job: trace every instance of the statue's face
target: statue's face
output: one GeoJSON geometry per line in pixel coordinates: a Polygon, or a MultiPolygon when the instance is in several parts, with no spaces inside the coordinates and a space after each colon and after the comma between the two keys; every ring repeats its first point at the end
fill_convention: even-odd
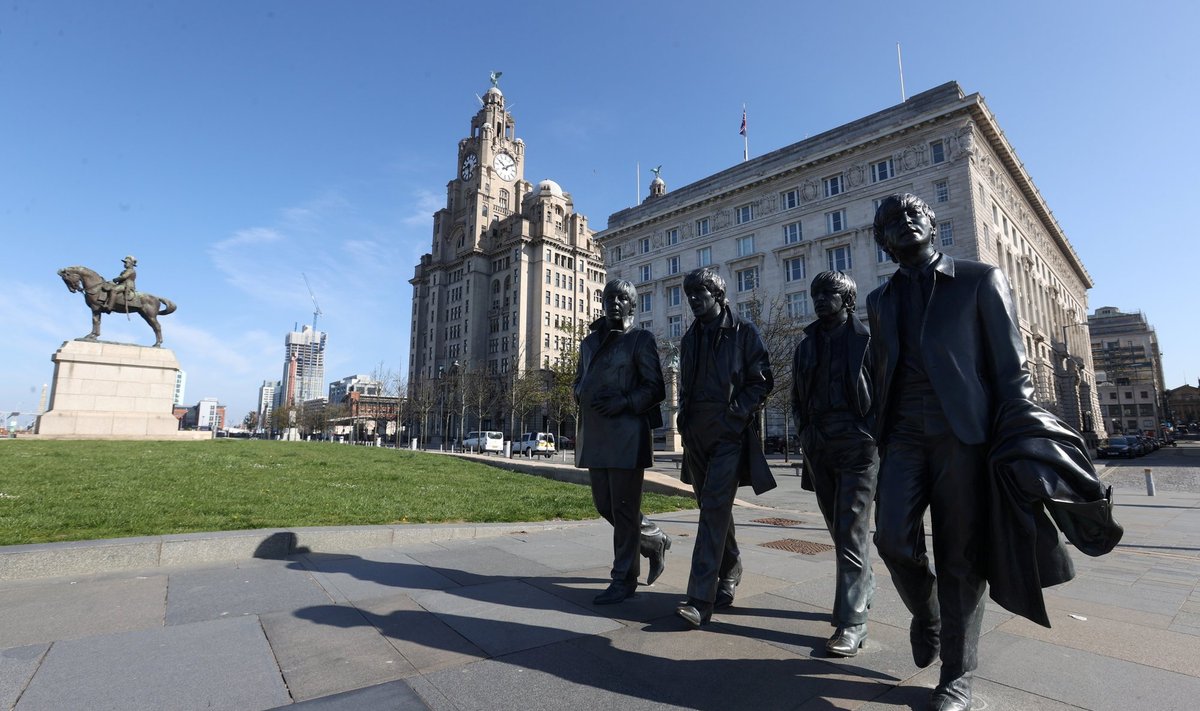
{"type": "Polygon", "coordinates": [[[932,240],[933,229],[927,216],[914,205],[905,209],[893,211],[884,226],[883,235],[889,250],[903,263],[906,257],[912,258],[926,255],[933,251],[932,240]]]}
{"type": "Polygon", "coordinates": [[[686,297],[695,317],[706,323],[720,314],[721,308],[717,295],[712,293],[703,285],[697,285],[694,287],[685,289],[686,297]]]}
{"type": "Polygon", "coordinates": [[[633,310],[633,299],[621,289],[605,290],[602,298],[604,314],[609,323],[621,326],[631,317],[633,310]]]}
{"type": "Polygon", "coordinates": [[[844,297],[840,292],[830,286],[824,286],[811,293],[815,313],[821,320],[835,319],[846,313],[844,297]]]}

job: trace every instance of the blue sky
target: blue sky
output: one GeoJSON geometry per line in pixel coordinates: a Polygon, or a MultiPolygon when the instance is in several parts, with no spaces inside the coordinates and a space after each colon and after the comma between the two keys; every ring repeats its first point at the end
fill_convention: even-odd
{"type": "MultiPolygon", "coordinates": [[[[1088,304],[1144,311],[1159,333],[1169,387],[1200,379],[1196,248],[1198,56],[1193,47],[1200,16],[1196,3],[1054,2],[940,3],[678,2],[531,3],[172,1],[14,2],[0,9],[0,276],[8,285],[0,316],[3,345],[0,410],[32,412],[52,374],[51,353],[90,328],[88,312],[54,274],[60,267],[80,263],[113,277],[127,252],[139,258],[138,289],[171,298],[180,310],[162,319],[166,341],[188,373],[187,400],[217,396],[236,422],[254,407],[259,383],[281,377],[284,335],[297,323],[311,323],[313,306],[301,274],[307,275],[323,312],[317,327],[329,333],[326,379],[383,369],[406,371],[413,266],[429,246],[432,218],[456,169],[456,150],[493,70],[504,71],[500,84],[527,147],[526,179],[559,182],[596,229],[636,199],[638,162],[643,193],[656,164],[670,187],[680,187],[741,160],[740,107],[748,105],[752,156],[775,149],[899,102],[895,44],[901,41],[908,95],[951,80],[983,95],[1096,282],[1088,304]]],[[[153,336],[143,323],[109,315],[104,337],[149,344],[153,336]]]]}

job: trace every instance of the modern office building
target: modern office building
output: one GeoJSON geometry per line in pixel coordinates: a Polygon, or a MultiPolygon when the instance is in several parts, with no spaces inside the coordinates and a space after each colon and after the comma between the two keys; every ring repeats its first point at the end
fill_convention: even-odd
{"type": "Polygon", "coordinates": [[[258,398],[258,407],[259,425],[260,429],[271,429],[271,415],[278,404],[278,400],[281,387],[280,381],[264,380],[259,389],[258,398]]]}
{"type": "MultiPolygon", "coordinates": [[[[440,383],[450,371],[491,376],[499,381],[531,369],[543,369],[574,346],[568,329],[580,320],[592,320],[605,279],[603,261],[585,217],[575,211],[572,196],[551,179],[534,184],[524,179],[526,145],[516,134],[515,121],[499,88],[493,85],[482,98],[482,106],[470,121],[469,133],[457,143],[453,169],[455,177],[447,183],[446,207],[434,213],[431,250],[422,257],[414,272],[409,371],[410,395],[429,384],[440,383]]],[[[499,427],[504,418],[483,413],[488,426],[499,427]]]]}
{"type": "Polygon", "coordinates": [[[936,213],[938,247],[949,255],[998,265],[1010,279],[1035,388],[1035,399],[1094,440],[1100,423],[1091,353],[1084,327],[1091,278],[980,94],[966,94],[951,81],[894,106],[668,191],[665,181],[656,178],[644,203],[614,213],[594,240],[603,248],[608,275],[632,280],[639,290],[638,321],[665,342],[678,341],[692,319],[681,288],[684,274],[700,266],[715,266],[727,282],[730,301],[741,314],[754,318],[762,330],[780,334],[773,346],[777,386],[766,416],[767,433],[780,433],[787,424],[790,357],[796,330],[815,319],[807,293],[814,275],[828,269],[846,271],[858,282],[858,315],[865,318],[866,296],[898,268],[875,244],[871,225],[878,202],[889,194],[911,192],[925,200],[936,213]]]}
{"type": "Polygon", "coordinates": [[[330,383],[328,391],[328,400],[330,404],[338,404],[343,402],[348,394],[352,392],[358,392],[365,395],[378,396],[383,394],[384,384],[368,375],[359,374],[346,377],[330,383]]]}
{"type": "Polygon", "coordinates": [[[186,385],[186,372],[179,369],[176,373],[173,401],[173,406],[182,406],[184,402],[186,385]]]}
{"type": "Polygon", "coordinates": [[[289,405],[300,403],[313,399],[324,398],[325,394],[324,367],[324,359],[326,344],[326,334],[305,324],[300,330],[290,332],[285,338],[285,357],[282,383],[284,391],[280,404],[289,405]]]}
{"type": "Polygon", "coordinates": [[[1156,331],[1142,312],[1126,313],[1114,307],[1101,307],[1088,317],[1092,354],[1096,372],[1100,402],[1108,429],[1112,432],[1157,432],[1165,418],[1164,401],[1165,390],[1161,356],[1156,331]]]}

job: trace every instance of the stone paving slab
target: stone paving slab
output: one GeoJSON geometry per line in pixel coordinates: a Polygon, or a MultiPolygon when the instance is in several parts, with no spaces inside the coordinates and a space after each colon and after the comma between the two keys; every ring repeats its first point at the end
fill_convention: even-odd
{"type": "Polygon", "coordinates": [[[534,561],[515,555],[495,546],[483,544],[449,547],[436,553],[412,553],[414,559],[463,586],[470,586],[525,577],[545,577],[555,575],[557,571],[534,561]]]}
{"type": "Polygon", "coordinates": [[[220,709],[243,711],[271,708],[291,701],[257,617],[245,617],[55,642],[17,704],[18,711],[60,711],[73,708],[131,710],[182,711],[220,709]]]}
{"type": "Polygon", "coordinates": [[[164,601],[167,583],[166,575],[103,580],[64,580],[0,590],[0,648],[122,631],[162,626],[164,617],[164,601]]]}
{"type": "Polygon", "coordinates": [[[996,631],[981,638],[979,652],[980,666],[976,676],[1042,696],[1095,711],[1128,711],[1132,709],[1153,709],[1157,711],[1192,711],[1200,697],[1200,678],[1164,670],[1145,664],[1126,661],[1098,654],[1012,635],[996,631]]]}
{"type": "Polygon", "coordinates": [[[260,616],[260,620],[291,696],[298,701],[325,696],[351,688],[371,686],[417,674],[416,668],[370,625],[359,610],[349,606],[330,605],[325,607],[322,614],[299,617],[289,611],[260,616]]]}
{"type": "Polygon", "coordinates": [[[277,708],[295,711],[426,711],[430,708],[412,688],[403,679],[361,689],[341,693],[277,708]]]}
{"type": "Polygon", "coordinates": [[[364,600],[426,590],[438,590],[459,586],[457,582],[403,553],[389,548],[363,551],[358,555],[329,556],[313,554],[302,557],[301,565],[311,571],[313,577],[336,602],[364,600]]]}
{"type": "MultiPolygon", "coordinates": [[[[426,673],[470,663],[487,657],[486,653],[436,615],[422,607],[406,595],[398,595],[388,598],[374,598],[356,604],[368,623],[419,672],[426,673]]],[[[312,619],[320,615],[323,608],[297,610],[297,615],[312,619]]]]}
{"type": "Polygon", "coordinates": [[[424,608],[436,614],[444,622],[492,657],[544,645],[577,636],[598,634],[609,630],[622,628],[621,624],[554,596],[522,581],[505,581],[443,591],[426,592],[414,595],[413,600],[424,608]]]}
{"type": "Polygon", "coordinates": [[[0,708],[11,709],[16,703],[20,695],[40,664],[51,644],[30,645],[0,650],[0,708]]]}
{"type": "Polygon", "coordinates": [[[330,598],[305,570],[291,570],[286,562],[280,561],[275,564],[236,569],[218,568],[176,572],[171,575],[167,595],[166,623],[171,625],[230,617],[259,614],[330,602],[330,598]]]}

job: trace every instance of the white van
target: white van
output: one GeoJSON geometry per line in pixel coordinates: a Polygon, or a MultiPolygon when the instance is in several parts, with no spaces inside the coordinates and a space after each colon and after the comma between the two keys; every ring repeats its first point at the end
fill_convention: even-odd
{"type": "Polygon", "coordinates": [[[548,458],[556,452],[555,442],[555,438],[552,433],[540,432],[527,432],[522,435],[521,439],[516,445],[516,453],[521,454],[538,455],[542,455],[548,458]]]}
{"type": "Polygon", "coordinates": [[[473,431],[468,433],[463,442],[463,447],[468,451],[476,451],[485,453],[490,452],[494,452],[498,453],[503,452],[503,434],[498,431],[473,431]]]}

